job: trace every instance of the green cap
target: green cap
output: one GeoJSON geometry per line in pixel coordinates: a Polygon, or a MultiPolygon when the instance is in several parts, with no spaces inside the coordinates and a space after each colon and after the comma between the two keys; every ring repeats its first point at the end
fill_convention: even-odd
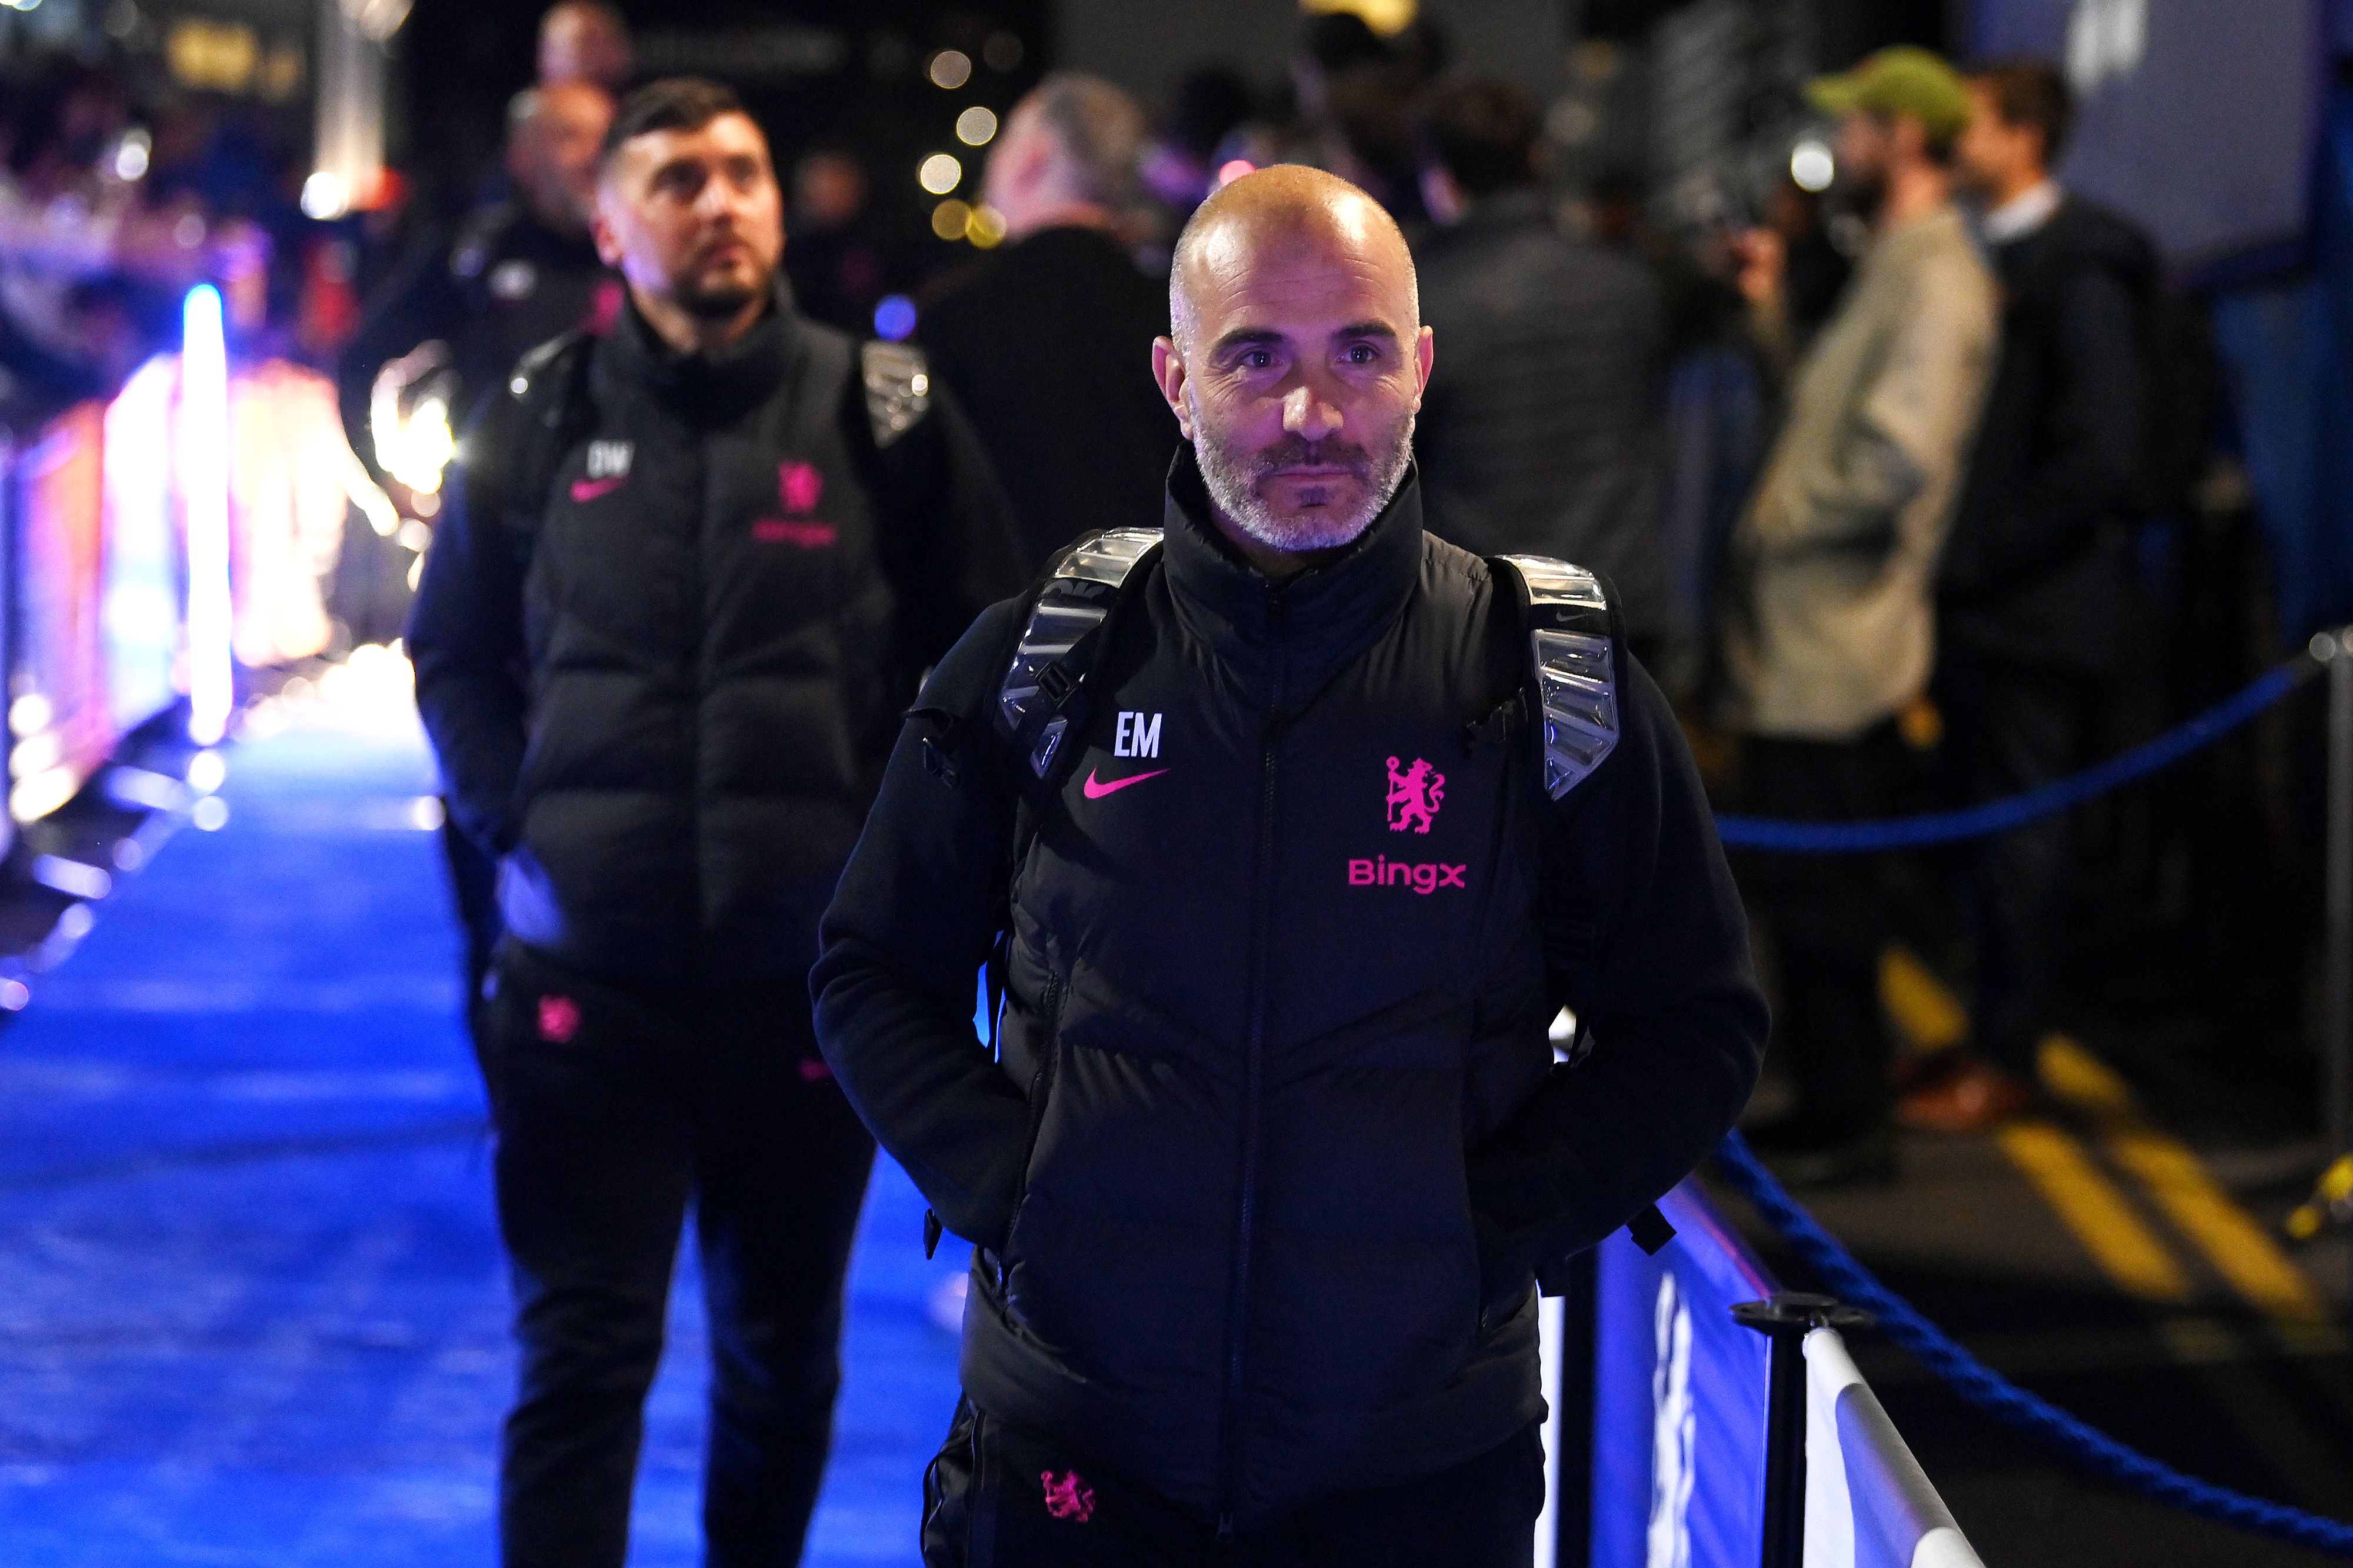
{"type": "Polygon", "coordinates": [[[1892,116],[1906,116],[1919,121],[1931,137],[1942,142],[1958,134],[1969,119],[1973,109],[1962,78],[1946,60],[1932,51],[1912,46],[1894,46],[1871,55],[1847,72],[1815,79],[1807,86],[1806,96],[1814,106],[1841,116],[1859,110],[1892,116]]]}

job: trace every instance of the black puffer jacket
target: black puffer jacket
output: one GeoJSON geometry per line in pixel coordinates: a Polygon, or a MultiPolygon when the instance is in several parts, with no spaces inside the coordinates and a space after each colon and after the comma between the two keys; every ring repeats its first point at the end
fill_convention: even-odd
{"type": "Polygon", "coordinates": [[[822,1045],[849,1096],[953,1230],[978,1244],[961,1373],[981,1407],[1247,1531],[1318,1497],[1429,1475],[1496,1446],[1541,1412],[1531,1268],[1599,1240],[1681,1178],[1730,1125],[1754,1081],[1766,1027],[1739,909],[1689,756],[1662,698],[1630,658],[1618,668],[1623,735],[1609,760],[1559,805],[1546,797],[1534,731],[1513,721],[1528,657],[1518,614],[1481,560],[1424,535],[1413,483],[1345,558],[1277,584],[1244,565],[1206,529],[1198,470],[1180,454],[1164,545],[1104,654],[1066,779],[1011,880],[1008,1012],[1000,1066],[973,1038],[970,979],[997,932],[1016,778],[990,719],[1026,603],[995,607],[943,663],[918,702],[828,921],[813,984],[822,1045]],[[1579,1067],[1556,1069],[1546,1026],[1565,1001],[1599,1040],[1579,1067]]]}
{"type": "MultiPolygon", "coordinates": [[[[580,340],[534,357],[469,435],[462,473],[427,564],[409,633],[420,704],[460,827],[501,860],[501,908],[508,931],[561,961],[617,983],[662,986],[713,975],[758,982],[804,973],[815,954],[816,921],[852,845],[917,672],[943,651],[978,607],[1019,582],[1012,535],[986,463],[950,405],[937,400],[896,438],[879,441],[855,344],[839,333],[797,319],[781,295],[775,312],[723,354],[683,358],[662,347],[632,308],[608,340],[580,340]]],[[[930,389],[898,387],[902,416],[930,389]]]]}
{"type": "Polygon", "coordinates": [[[2144,350],[2156,275],[2154,249],[2137,228],[2096,205],[2069,196],[2041,228],[1992,250],[2004,297],[2000,363],[1938,572],[1939,633],[1947,649],[2013,666],[2096,674],[2116,668],[2128,578],[2126,530],[2143,458],[2144,350]]]}

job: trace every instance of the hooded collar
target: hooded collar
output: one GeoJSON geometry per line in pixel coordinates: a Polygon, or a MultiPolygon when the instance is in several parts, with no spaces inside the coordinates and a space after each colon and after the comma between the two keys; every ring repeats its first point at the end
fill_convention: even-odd
{"type": "Polygon", "coordinates": [[[615,373],[628,385],[649,391],[659,401],[687,417],[721,424],[735,418],[775,393],[791,367],[802,333],[789,293],[778,279],[767,311],[738,340],[712,353],[681,353],[661,340],[628,298],[610,338],[615,373]]]}
{"type": "Polygon", "coordinates": [[[1165,514],[1164,574],[1183,622],[1222,660],[1252,679],[1271,681],[1268,699],[1288,708],[1303,703],[1333,673],[1372,644],[1395,621],[1419,580],[1424,536],[1417,471],[1410,467],[1396,493],[1366,531],[1337,558],[1282,579],[1271,578],[1246,562],[1216,528],[1194,451],[1180,447],[1170,473],[1165,514]]]}

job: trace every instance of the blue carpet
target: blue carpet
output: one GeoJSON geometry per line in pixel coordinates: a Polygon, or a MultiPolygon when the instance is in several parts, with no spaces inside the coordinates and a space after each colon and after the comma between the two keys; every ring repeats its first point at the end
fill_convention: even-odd
{"type": "MultiPolygon", "coordinates": [[[[101,909],[96,928],[0,1037],[0,1563],[63,1568],[187,1563],[384,1568],[491,1563],[496,1433],[514,1378],[505,1279],[491,1215],[482,1097],[458,1019],[458,949],[434,835],[418,827],[415,804],[434,786],[420,737],[380,701],[372,723],[347,707],[231,752],[224,829],[180,832],[101,909]]],[[[819,1568],[915,1562],[921,1469],[944,1432],[955,1396],[955,1342],[925,1319],[924,1298],[957,1265],[921,1257],[921,1199],[887,1160],[879,1167],[855,1266],[838,1437],[807,1561],[819,1568]]],[[[706,1348],[691,1246],[681,1260],[668,1360],[649,1402],[631,1563],[695,1563],[706,1348]]]]}

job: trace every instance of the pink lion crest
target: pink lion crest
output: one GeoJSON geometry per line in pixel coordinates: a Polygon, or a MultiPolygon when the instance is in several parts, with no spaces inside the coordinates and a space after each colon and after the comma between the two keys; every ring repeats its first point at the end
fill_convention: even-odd
{"type": "Polygon", "coordinates": [[[1050,1514],[1058,1520],[1084,1523],[1091,1519],[1095,1504],[1095,1495],[1073,1468],[1059,1478],[1050,1469],[1041,1472],[1045,1505],[1050,1514]]]}
{"type": "Polygon", "coordinates": [[[804,515],[813,512],[820,502],[824,489],[823,474],[814,466],[805,461],[787,461],[780,465],[778,488],[780,503],[787,513],[804,515]]]}
{"type": "Polygon", "coordinates": [[[581,1009],[576,1002],[567,996],[550,994],[540,997],[537,1007],[538,1030],[542,1040],[557,1045],[568,1044],[575,1037],[582,1020],[581,1009]]]}
{"type": "Polygon", "coordinates": [[[1410,830],[1426,835],[1430,832],[1443,798],[1445,776],[1435,772],[1428,761],[1418,759],[1401,772],[1399,759],[1393,755],[1387,760],[1389,790],[1387,799],[1388,829],[1396,833],[1410,830]]]}

